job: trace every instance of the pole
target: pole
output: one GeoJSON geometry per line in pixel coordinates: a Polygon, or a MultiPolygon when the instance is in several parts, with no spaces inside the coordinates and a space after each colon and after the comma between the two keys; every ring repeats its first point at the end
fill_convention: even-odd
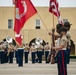
{"type": "Polygon", "coordinates": [[[48,29],[41,17],[38,13],[37,13],[40,18],[46,29],[48,33],[49,33],[48,29]]]}
{"type": "Polygon", "coordinates": [[[53,28],[55,28],[54,21],[54,12],[52,10],[53,16],[52,14],[53,22],[53,28]]]}
{"type": "MultiPolygon", "coordinates": [[[[15,4],[15,0],[12,0],[13,3],[12,3],[14,6],[14,22],[13,22],[15,25],[15,21],[16,9],[15,11],[16,7],[15,4]]],[[[14,34],[14,35],[16,35],[15,31],[14,34]]],[[[15,41],[15,36],[14,37],[15,42],[16,40],[15,41]]],[[[18,42],[16,42],[16,43],[17,43],[18,42]]]]}

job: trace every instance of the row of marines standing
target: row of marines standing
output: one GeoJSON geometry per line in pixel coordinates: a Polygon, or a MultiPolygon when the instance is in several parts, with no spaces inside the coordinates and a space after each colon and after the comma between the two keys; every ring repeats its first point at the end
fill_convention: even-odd
{"type": "MultiPolygon", "coordinates": [[[[50,48],[50,46],[48,42],[46,42],[46,46],[45,44],[44,48],[42,44],[38,45],[40,46],[36,48],[35,46],[35,42],[34,44],[33,42],[30,48],[28,43],[24,44],[23,43],[22,49],[23,47],[22,57],[21,58],[23,57],[23,53],[24,51],[25,63],[28,63],[28,55],[30,51],[31,53],[32,63],[33,63],[37,62],[42,63],[42,55],[45,54],[45,59],[47,64],[48,63],[47,58],[49,54],[50,48]]],[[[16,62],[17,64],[18,62],[18,56],[20,56],[18,52],[19,47],[20,48],[18,44],[15,46],[11,43],[9,43],[1,41],[0,44],[0,62],[1,64],[5,63],[9,63],[7,62],[12,63],[13,63],[14,52],[15,52],[16,62]]],[[[22,58],[21,60],[23,60],[22,58]]],[[[20,54],[21,54],[21,53],[20,52],[20,54]]]]}
{"type": "Polygon", "coordinates": [[[9,43],[2,41],[0,43],[0,63],[3,64],[9,62],[9,63],[13,63],[13,59],[14,53],[15,48],[13,44],[11,43],[7,44],[9,43]]]}
{"type": "MultiPolygon", "coordinates": [[[[50,49],[51,48],[48,42],[47,41],[45,46],[42,45],[41,43],[38,47],[36,47],[35,43],[32,43],[31,47],[29,47],[29,44],[27,43],[26,44],[23,44],[23,49],[25,50],[23,52],[24,52],[24,56],[25,56],[25,63],[28,63],[28,56],[31,51],[31,59],[32,59],[32,63],[36,63],[37,61],[38,63],[42,63],[42,56],[45,55],[45,61],[46,61],[46,63],[50,63],[47,61],[47,57],[48,57],[50,51],[50,49]]],[[[22,58],[22,57],[21,58],[22,58]]],[[[23,59],[22,60],[23,60],[23,59]]]]}

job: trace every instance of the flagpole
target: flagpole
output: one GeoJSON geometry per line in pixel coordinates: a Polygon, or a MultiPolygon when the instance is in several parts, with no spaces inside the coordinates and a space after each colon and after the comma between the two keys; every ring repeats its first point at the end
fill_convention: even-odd
{"type": "MultiPolygon", "coordinates": [[[[15,22],[15,17],[16,13],[15,10],[16,12],[15,7],[15,0],[12,0],[12,4],[14,5],[14,24],[15,22]]],[[[14,37],[14,39],[16,42],[17,44],[16,38],[15,40],[15,35],[14,37]]],[[[14,31],[14,36],[15,34],[15,33],[14,31]]]]}
{"type": "Polygon", "coordinates": [[[53,22],[53,28],[55,28],[54,21],[54,12],[52,10],[53,16],[52,14],[53,22]]]}
{"type": "Polygon", "coordinates": [[[46,29],[48,33],[49,33],[48,29],[41,17],[38,13],[37,13],[40,18],[46,29]]]}
{"type": "MultiPolygon", "coordinates": [[[[53,12],[52,16],[53,20],[53,28],[55,28],[54,21],[54,12],[52,8],[52,14],[53,12]]],[[[55,3],[55,0],[54,1],[55,3]]]]}
{"type": "MultiPolygon", "coordinates": [[[[54,36],[55,26],[55,25],[54,21],[55,23],[54,18],[54,12],[52,8],[52,16],[53,24],[53,28],[54,32],[53,30],[52,32],[54,36]]],[[[53,37],[54,39],[55,40],[55,37],[53,37]]],[[[54,1],[55,3],[55,0],[54,1]]],[[[54,41],[54,42],[55,42],[56,41],[54,41]]]]}

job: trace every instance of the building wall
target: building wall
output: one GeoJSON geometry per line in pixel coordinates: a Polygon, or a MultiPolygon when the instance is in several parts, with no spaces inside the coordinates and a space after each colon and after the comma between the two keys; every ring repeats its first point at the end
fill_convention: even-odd
{"type": "MultiPolygon", "coordinates": [[[[29,42],[33,39],[37,37],[39,37],[46,41],[47,41],[51,42],[51,38],[48,34],[49,30],[50,32],[53,26],[53,16],[50,12],[49,14],[48,7],[38,7],[36,8],[38,12],[38,14],[36,14],[29,19],[28,20],[25,24],[21,32],[23,36],[23,41],[25,42],[29,42]],[[36,19],[40,19],[41,20],[40,23],[41,25],[41,29],[35,29],[36,23],[36,19]]],[[[8,29],[8,19],[13,19],[13,24],[14,26],[14,22],[15,14],[14,16],[15,10],[15,8],[13,7],[0,7],[0,35],[1,33],[0,40],[1,40],[7,36],[9,36],[13,38],[15,38],[14,35],[13,29],[8,29]]],[[[73,40],[75,45],[76,45],[76,35],[75,37],[76,33],[76,8],[62,8],[60,9],[61,17],[64,19],[68,19],[72,24],[70,32],[72,40],[73,40]]],[[[54,28],[55,26],[58,22],[57,18],[54,16],[54,28]]],[[[75,49],[75,53],[76,55],[76,51],[75,49]]]]}

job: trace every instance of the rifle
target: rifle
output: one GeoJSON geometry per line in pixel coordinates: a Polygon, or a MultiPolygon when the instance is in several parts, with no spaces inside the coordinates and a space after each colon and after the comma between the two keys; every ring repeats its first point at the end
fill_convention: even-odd
{"type": "MultiPolygon", "coordinates": [[[[51,48],[51,64],[54,64],[55,62],[55,55],[56,51],[51,48]]],[[[52,29],[52,46],[55,47],[55,39],[54,35],[55,29],[52,29]]]]}
{"type": "MultiPolygon", "coordinates": [[[[55,63],[54,56],[55,58],[55,53],[56,53],[54,49],[53,51],[52,47],[50,53],[48,56],[47,61],[50,62],[51,60],[51,64],[54,64],[55,63]]],[[[54,39],[55,41],[54,35],[55,29],[52,29],[52,45],[54,48],[55,44],[54,39]]]]}

